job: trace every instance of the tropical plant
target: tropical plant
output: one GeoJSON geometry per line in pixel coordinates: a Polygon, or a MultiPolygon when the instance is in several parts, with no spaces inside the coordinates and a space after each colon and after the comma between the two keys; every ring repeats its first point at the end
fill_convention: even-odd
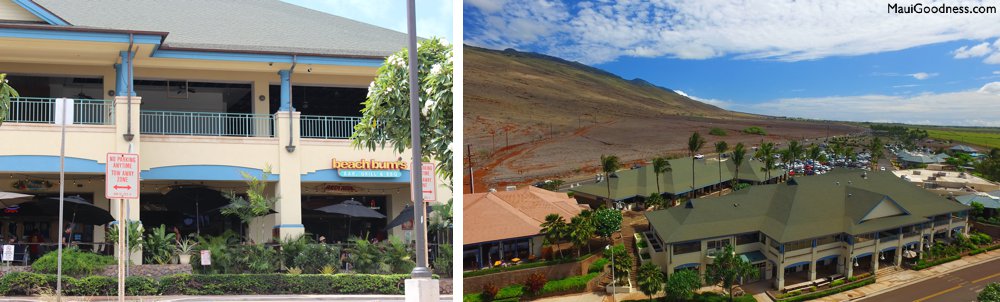
{"type": "Polygon", "coordinates": [[[700,136],[699,132],[694,132],[691,136],[688,141],[688,150],[691,157],[692,165],[692,178],[691,193],[691,197],[693,197],[696,184],[695,183],[695,159],[694,157],[699,150],[703,147],[706,142],[706,140],[700,136]]]}
{"type": "Polygon", "coordinates": [[[175,249],[174,247],[175,235],[166,231],[166,226],[162,224],[158,227],[154,228],[146,235],[144,247],[143,251],[144,255],[144,262],[148,263],[165,264],[169,263],[175,257],[175,249]]]}
{"type": "Polygon", "coordinates": [[[447,202],[432,205],[433,212],[428,214],[428,231],[437,233],[438,243],[449,242],[452,240],[442,238],[444,232],[453,227],[453,198],[449,198],[447,202]]]}
{"type": "Polygon", "coordinates": [[[433,268],[436,274],[443,276],[448,277],[452,275],[452,271],[453,261],[452,259],[453,249],[451,244],[438,244],[438,252],[433,262],[433,268]]]}
{"type": "Polygon", "coordinates": [[[614,280],[615,284],[621,281],[628,280],[632,262],[631,256],[627,251],[623,244],[619,244],[612,246],[604,251],[604,256],[609,259],[611,259],[611,265],[616,280],[614,280]]]}
{"type": "Polygon", "coordinates": [[[664,275],[658,265],[651,263],[646,263],[638,268],[638,284],[640,291],[647,295],[649,297],[649,301],[652,301],[652,296],[664,288],[664,275]]]}
{"type": "MultiPolygon", "coordinates": [[[[272,208],[279,199],[275,196],[267,196],[266,189],[269,174],[271,174],[271,165],[266,165],[261,175],[260,179],[251,175],[244,171],[240,172],[248,187],[246,191],[246,198],[238,195],[232,191],[223,193],[231,203],[227,206],[222,208],[220,212],[224,215],[238,217],[243,224],[248,224],[255,218],[269,215],[272,208]]],[[[265,230],[261,227],[262,237],[265,230]]]]}
{"type": "Polygon", "coordinates": [[[9,85],[9,80],[5,78],[7,75],[3,73],[0,73],[0,126],[4,122],[9,114],[11,107],[11,102],[13,98],[18,98],[19,96],[18,92],[14,88],[9,85]]]}
{"type": "Polygon", "coordinates": [[[691,270],[682,270],[674,273],[667,279],[665,289],[667,295],[675,300],[686,300],[691,299],[695,290],[701,287],[701,279],[699,276],[697,271],[691,270]]]}
{"type": "Polygon", "coordinates": [[[234,265],[234,272],[260,274],[276,272],[280,266],[281,260],[276,249],[260,244],[253,244],[251,245],[240,245],[231,249],[234,265]]]}
{"type": "Polygon", "coordinates": [[[294,257],[293,266],[300,268],[303,272],[308,274],[315,273],[321,273],[323,268],[331,265],[336,268],[340,268],[340,249],[334,246],[330,246],[323,244],[307,244],[300,250],[299,254],[294,257]]]}
{"type": "Polygon", "coordinates": [[[294,260],[306,247],[311,241],[310,237],[304,234],[295,237],[283,238],[280,243],[281,248],[280,252],[284,268],[285,267],[290,267],[294,266],[294,260]]]}
{"type": "Polygon", "coordinates": [[[545,240],[550,244],[555,245],[555,247],[559,252],[560,258],[563,258],[562,251],[559,247],[558,243],[567,237],[568,230],[566,222],[564,218],[557,214],[549,214],[545,217],[545,221],[540,226],[540,233],[544,234],[545,240]]]}
{"type": "Polygon", "coordinates": [[[985,211],[985,207],[983,204],[976,201],[972,201],[970,205],[971,208],[970,213],[973,217],[982,217],[985,211]]]}
{"type": "Polygon", "coordinates": [[[705,277],[708,284],[716,284],[721,283],[724,290],[728,293],[729,301],[733,301],[733,286],[742,280],[756,277],[760,273],[753,265],[739,257],[735,252],[732,245],[727,245],[722,253],[718,253],[713,263],[708,266],[705,277]]]}
{"type": "Polygon", "coordinates": [[[872,171],[876,171],[878,164],[879,160],[883,157],[884,146],[880,138],[876,137],[871,140],[871,141],[867,148],[871,155],[871,163],[870,161],[872,171]]]}
{"type": "Polygon", "coordinates": [[[197,244],[197,242],[191,239],[187,239],[176,240],[175,243],[176,243],[175,252],[180,255],[190,255],[194,250],[194,248],[197,244]]]}
{"type": "Polygon", "coordinates": [[[745,147],[743,143],[737,143],[733,150],[732,155],[732,159],[735,166],[734,176],[733,181],[733,185],[734,191],[738,182],[739,176],[739,171],[740,167],[745,160],[746,152],[745,147]]]}
{"type": "Polygon", "coordinates": [[[382,250],[376,245],[363,238],[354,237],[351,241],[354,245],[349,249],[348,256],[348,262],[352,265],[354,270],[359,273],[371,273],[375,274],[391,272],[391,268],[386,264],[382,250]]]}
{"type": "Polygon", "coordinates": [[[611,185],[610,183],[611,175],[620,168],[621,164],[619,158],[614,155],[601,155],[601,158],[600,158],[602,170],[605,175],[605,181],[607,184],[607,197],[609,200],[608,206],[610,206],[610,201],[614,199],[611,194],[611,185]]]}
{"type": "MultiPolygon", "coordinates": [[[[719,155],[719,181],[720,185],[723,181],[722,176],[722,157],[724,153],[728,151],[728,145],[729,144],[724,141],[720,141],[715,144],[715,150],[719,155]]],[[[719,190],[719,196],[723,195],[722,194],[722,190],[719,190]]]]}
{"type": "Polygon", "coordinates": [[[198,242],[194,249],[196,251],[209,251],[211,261],[212,265],[204,266],[200,265],[201,252],[192,253],[191,265],[193,271],[204,273],[234,273],[238,271],[230,247],[238,245],[239,241],[236,234],[231,230],[227,230],[218,236],[196,236],[198,242]]]}
{"type": "Polygon", "coordinates": [[[567,226],[568,231],[566,235],[568,238],[576,248],[577,257],[580,256],[582,247],[589,243],[590,238],[592,238],[595,231],[593,226],[588,218],[578,215],[570,219],[570,222],[567,226]]]}
{"type": "Polygon", "coordinates": [[[786,149],[790,160],[797,160],[801,158],[804,152],[804,149],[802,145],[800,145],[798,141],[791,141],[786,149]]]}
{"type": "Polygon", "coordinates": [[[656,179],[657,189],[657,193],[662,193],[662,190],[660,188],[660,175],[673,171],[672,170],[669,160],[663,157],[657,157],[652,160],[653,169],[656,179]]]}
{"type": "Polygon", "coordinates": [[[610,241],[612,234],[620,230],[623,218],[621,212],[608,208],[601,208],[593,212],[591,219],[597,233],[599,235],[610,241]]]}
{"type": "MultiPolygon", "coordinates": [[[[129,258],[137,251],[141,249],[143,245],[143,238],[144,228],[140,221],[129,221],[125,224],[127,229],[126,236],[126,242],[128,245],[128,250],[129,258]]],[[[106,238],[112,243],[117,245],[119,236],[119,223],[115,223],[107,230],[106,238]]]]}
{"type": "Polygon", "coordinates": [[[666,204],[666,200],[661,194],[657,193],[651,193],[646,199],[645,204],[646,202],[647,206],[651,206],[654,210],[664,208],[666,204]]]}
{"type": "MultiPolygon", "coordinates": [[[[419,97],[420,105],[420,135],[422,155],[428,160],[437,162],[436,173],[447,183],[451,183],[452,176],[453,100],[452,88],[453,84],[453,47],[437,37],[420,42],[417,48],[418,64],[419,97]]],[[[351,141],[353,146],[373,151],[391,145],[397,154],[411,148],[409,88],[408,52],[404,49],[388,57],[378,70],[375,80],[369,85],[367,98],[363,105],[361,121],[355,126],[351,141]]]]}
{"type": "Polygon", "coordinates": [[[382,273],[390,273],[401,274],[410,273],[416,265],[414,260],[415,256],[415,252],[399,238],[394,236],[391,236],[386,240],[379,242],[380,248],[383,250],[382,261],[391,269],[382,273]]]}
{"type": "Polygon", "coordinates": [[[776,151],[774,144],[770,142],[761,145],[757,152],[756,157],[761,158],[764,165],[761,169],[766,174],[767,182],[770,182],[771,178],[771,171],[775,166],[775,160],[774,155],[776,151]]]}
{"type": "Polygon", "coordinates": [[[544,287],[546,282],[548,281],[544,273],[539,272],[537,273],[530,274],[524,284],[524,292],[530,295],[535,295],[540,293],[544,287]]]}
{"type": "Polygon", "coordinates": [[[1000,302],[1000,283],[996,282],[993,282],[989,284],[978,294],[977,299],[980,302],[1000,302]]]}

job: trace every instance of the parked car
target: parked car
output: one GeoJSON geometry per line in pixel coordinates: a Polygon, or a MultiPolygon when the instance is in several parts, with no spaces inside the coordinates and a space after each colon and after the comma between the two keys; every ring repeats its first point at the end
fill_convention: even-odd
{"type": "Polygon", "coordinates": [[[705,156],[702,154],[697,154],[693,157],[696,159],[703,159],[705,156]]]}

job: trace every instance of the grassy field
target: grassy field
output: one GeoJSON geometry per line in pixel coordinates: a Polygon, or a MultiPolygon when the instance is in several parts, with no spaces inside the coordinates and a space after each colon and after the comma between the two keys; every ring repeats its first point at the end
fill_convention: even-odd
{"type": "Polygon", "coordinates": [[[1000,131],[993,129],[989,130],[943,129],[925,128],[932,139],[939,139],[950,140],[992,148],[1000,148],[1000,131]]]}

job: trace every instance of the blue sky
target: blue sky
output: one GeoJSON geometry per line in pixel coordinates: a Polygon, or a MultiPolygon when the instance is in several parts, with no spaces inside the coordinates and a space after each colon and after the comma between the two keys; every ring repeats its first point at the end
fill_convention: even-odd
{"type": "MultiPolygon", "coordinates": [[[[402,0],[282,0],[282,1],[304,7],[336,15],[406,33],[406,2],[402,0]]],[[[416,23],[418,36],[427,38],[434,37],[442,37],[453,42],[453,2],[449,0],[417,0],[416,23]]]]}
{"type": "MultiPolygon", "coordinates": [[[[773,115],[824,119],[954,125],[1000,126],[1000,14],[938,14],[900,15],[887,13],[887,2],[862,0],[829,1],[809,0],[792,1],[738,0],[612,1],[581,2],[552,0],[468,0],[463,4],[465,44],[497,49],[509,48],[539,52],[585,63],[631,79],[636,77],[682,92],[698,100],[732,110],[773,115]]],[[[979,1],[950,0],[947,5],[980,5],[979,1]]],[[[940,5],[940,1],[924,1],[925,5],[940,5]]],[[[1000,5],[994,1],[981,1],[987,5],[1000,5]]]]}

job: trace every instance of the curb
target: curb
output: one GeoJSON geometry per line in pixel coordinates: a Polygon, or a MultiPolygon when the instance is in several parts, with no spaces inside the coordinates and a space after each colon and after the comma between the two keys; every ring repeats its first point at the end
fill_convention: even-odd
{"type": "MultiPolygon", "coordinates": [[[[911,285],[915,283],[925,281],[932,278],[938,277],[942,273],[939,273],[915,279],[905,283],[895,286],[891,288],[882,289],[859,297],[846,300],[844,301],[856,301],[860,299],[863,299],[876,296],[892,290],[898,287],[902,287],[911,285]]],[[[998,254],[978,262],[969,263],[965,265],[954,268],[944,273],[949,273],[955,271],[963,269],[989,261],[1000,259],[1000,254],[998,254]]]]}

